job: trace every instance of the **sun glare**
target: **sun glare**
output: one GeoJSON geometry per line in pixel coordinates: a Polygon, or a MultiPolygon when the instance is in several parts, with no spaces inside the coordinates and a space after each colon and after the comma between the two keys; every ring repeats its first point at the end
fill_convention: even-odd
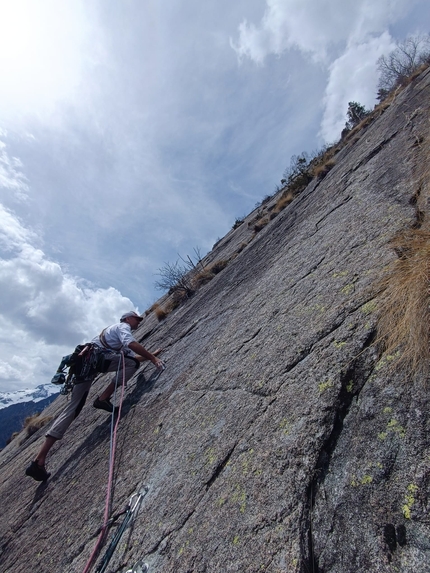
{"type": "Polygon", "coordinates": [[[50,111],[55,103],[71,96],[81,79],[86,41],[89,36],[89,27],[84,12],[81,0],[64,0],[60,2],[52,0],[0,0],[0,118],[4,119],[8,114],[39,113],[50,111]]]}

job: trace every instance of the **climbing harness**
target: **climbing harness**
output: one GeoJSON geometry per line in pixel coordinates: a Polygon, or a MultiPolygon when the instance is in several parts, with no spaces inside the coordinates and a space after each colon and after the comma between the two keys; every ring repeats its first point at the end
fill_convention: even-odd
{"type": "MultiPolygon", "coordinates": [[[[131,497],[122,523],[113,537],[105,553],[96,570],[96,573],[104,573],[115,550],[125,530],[132,520],[140,505],[142,499],[147,493],[149,488],[145,485],[140,492],[135,494],[131,497]]],[[[140,570],[143,573],[148,570],[141,567],[140,570]]],[[[131,571],[134,573],[135,566],[131,571]]],[[[135,572],[138,573],[139,569],[135,572]]]]}
{"type": "Polygon", "coordinates": [[[105,333],[108,328],[107,326],[105,329],[103,329],[99,336],[99,338],[100,342],[105,349],[112,351],[117,352],[121,351],[124,347],[125,346],[121,346],[118,350],[118,348],[114,348],[108,344],[106,340],[105,333]]]}

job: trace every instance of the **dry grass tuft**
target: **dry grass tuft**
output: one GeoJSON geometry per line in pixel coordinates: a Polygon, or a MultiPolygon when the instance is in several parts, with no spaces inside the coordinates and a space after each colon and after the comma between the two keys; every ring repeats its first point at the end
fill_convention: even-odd
{"type": "Polygon", "coordinates": [[[269,222],[269,217],[266,216],[258,221],[254,226],[253,229],[255,233],[257,233],[261,231],[269,222]]]}
{"type": "Polygon", "coordinates": [[[15,431],[6,441],[6,445],[10,444],[20,433],[21,432],[15,431]]]}
{"type": "Polygon", "coordinates": [[[429,63],[427,62],[428,63],[424,63],[419,67],[409,76],[402,81],[401,84],[402,87],[406,87],[408,85],[413,82],[413,80],[417,77],[429,67],[429,63]]]}
{"type": "Polygon", "coordinates": [[[193,279],[193,286],[197,289],[209,282],[229,264],[229,260],[218,260],[201,271],[196,274],[193,279]]]}
{"type": "Polygon", "coordinates": [[[6,442],[8,444],[12,442],[16,437],[20,435],[23,430],[25,430],[24,436],[22,438],[19,442],[19,446],[23,443],[31,436],[47,424],[52,420],[52,416],[41,416],[40,413],[34,413],[36,414],[27,417],[24,421],[22,430],[18,432],[14,432],[6,442]]]}
{"type": "Polygon", "coordinates": [[[217,274],[223,270],[229,263],[229,260],[220,260],[215,262],[210,266],[208,270],[213,273],[217,274]]]}
{"type": "Polygon", "coordinates": [[[26,437],[29,437],[35,433],[41,428],[43,427],[52,420],[52,416],[40,416],[40,412],[26,418],[24,422],[24,428],[26,431],[26,437]]]}
{"type": "MultiPolygon", "coordinates": [[[[294,200],[295,196],[291,190],[287,189],[281,196],[273,207],[270,215],[269,216],[269,220],[273,220],[278,214],[294,200]]],[[[254,228],[257,233],[268,222],[267,217],[256,223],[261,226],[258,230],[254,228]],[[262,227],[261,225],[264,221],[264,225],[262,227]]]]}
{"type": "Polygon", "coordinates": [[[19,442],[19,445],[23,444],[28,438],[34,434],[39,430],[48,424],[52,420],[52,416],[41,416],[39,412],[35,414],[31,416],[27,416],[22,427],[22,430],[18,432],[14,432],[11,436],[6,442],[6,444],[10,444],[16,437],[20,435],[23,430],[26,432],[19,442]]]}
{"type": "Polygon", "coordinates": [[[153,303],[150,308],[145,311],[145,316],[148,316],[151,312],[155,312],[155,311],[159,306],[159,304],[157,303],[153,303]]]}
{"type": "Polygon", "coordinates": [[[430,232],[416,229],[411,229],[401,234],[392,241],[392,245],[399,258],[395,261],[387,274],[378,286],[383,289],[380,295],[380,314],[378,326],[378,338],[386,354],[393,355],[399,351],[398,365],[400,362],[414,373],[422,372],[428,368],[430,356],[430,290],[430,232]]]}
{"type": "Polygon", "coordinates": [[[194,276],[193,281],[193,286],[197,289],[211,281],[215,276],[215,275],[210,269],[206,269],[204,270],[199,272],[194,276]]]}
{"type": "Polygon", "coordinates": [[[320,180],[323,179],[336,164],[336,162],[334,159],[330,159],[323,163],[316,165],[312,171],[312,175],[320,180]]]}
{"type": "Polygon", "coordinates": [[[277,202],[275,206],[275,210],[281,211],[282,210],[291,203],[294,199],[294,194],[290,191],[287,190],[285,193],[283,193],[281,197],[277,202]]]}
{"type": "Polygon", "coordinates": [[[155,311],[155,314],[159,322],[160,322],[166,319],[167,317],[180,303],[175,303],[174,301],[170,301],[164,308],[160,307],[155,311]]]}
{"type": "Polygon", "coordinates": [[[163,320],[167,317],[168,313],[158,304],[154,304],[153,307],[154,307],[153,310],[158,321],[162,321],[163,320]]]}

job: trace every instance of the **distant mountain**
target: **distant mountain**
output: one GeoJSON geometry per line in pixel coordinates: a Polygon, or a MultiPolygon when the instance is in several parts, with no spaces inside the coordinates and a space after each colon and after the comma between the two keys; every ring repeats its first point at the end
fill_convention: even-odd
{"type": "Polygon", "coordinates": [[[59,393],[59,387],[51,384],[41,385],[34,389],[29,389],[13,392],[0,393],[0,449],[4,448],[8,440],[14,432],[21,430],[26,418],[44,410],[45,407],[55,400],[59,393]]]}
{"type": "Polygon", "coordinates": [[[11,405],[20,403],[33,401],[34,402],[38,402],[47,398],[53,395],[57,395],[59,392],[59,386],[49,383],[47,384],[40,385],[35,388],[20,390],[12,392],[0,392],[0,410],[11,405]]]}

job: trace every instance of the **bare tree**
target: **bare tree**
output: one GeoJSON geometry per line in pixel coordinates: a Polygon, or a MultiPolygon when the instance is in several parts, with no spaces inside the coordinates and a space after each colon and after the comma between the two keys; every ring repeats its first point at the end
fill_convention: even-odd
{"type": "Polygon", "coordinates": [[[180,265],[178,260],[174,263],[167,263],[161,268],[157,274],[161,277],[159,281],[156,281],[155,286],[158,290],[168,291],[169,295],[174,293],[188,297],[192,296],[194,294],[194,290],[189,269],[185,266],[180,265]]]}
{"type": "Polygon", "coordinates": [[[201,251],[200,247],[195,247],[193,248],[194,254],[194,258],[189,255],[187,255],[185,259],[180,254],[179,256],[180,258],[190,270],[194,270],[198,268],[199,264],[200,265],[202,270],[204,270],[204,266],[202,262],[202,258],[201,251]]]}
{"type": "Polygon", "coordinates": [[[397,46],[390,54],[381,56],[378,60],[377,64],[380,75],[378,86],[381,94],[386,93],[402,83],[415,71],[424,63],[430,63],[430,35],[416,35],[410,36],[401,42],[397,42],[397,46]]]}
{"type": "Polygon", "coordinates": [[[179,298],[192,296],[195,291],[193,278],[198,270],[200,265],[202,271],[206,270],[202,261],[201,251],[200,247],[193,247],[194,257],[187,255],[185,258],[179,255],[179,259],[185,264],[181,265],[178,259],[175,263],[167,263],[160,269],[157,275],[161,277],[159,281],[156,281],[155,286],[157,289],[166,291],[170,294],[174,294],[179,296],[179,298]]]}

